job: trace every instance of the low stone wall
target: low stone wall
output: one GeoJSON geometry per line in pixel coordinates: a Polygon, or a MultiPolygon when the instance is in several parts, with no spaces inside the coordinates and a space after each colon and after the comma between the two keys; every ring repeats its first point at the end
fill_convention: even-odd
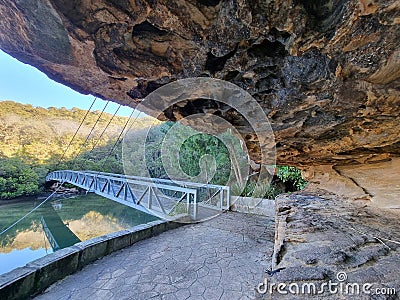
{"type": "Polygon", "coordinates": [[[243,197],[237,197],[231,207],[231,210],[237,212],[254,214],[268,216],[275,216],[275,200],[259,198],[243,197]]]}
{"type": "Polygon", "coordinates": [[[170,222],[160,220],[136,226],[130,229],[117,232],[82,242],[70,247],[60,250],[7,273],[0,276],[0,299],[25,299],[39,293],[52,284],[65,277],[80,270],[88,264],[113,252],[134,244],[139,241],[159,234],[165,231],[176,228],[183,225],[182,223],[170,222]]]}

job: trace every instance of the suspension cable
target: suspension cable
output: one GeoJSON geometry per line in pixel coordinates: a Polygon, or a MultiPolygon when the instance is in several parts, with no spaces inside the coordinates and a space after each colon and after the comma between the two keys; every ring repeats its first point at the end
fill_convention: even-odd
{"type": "Polygon", "coordinates": [[[98,123],[102,116],[110,101],[108,99],[107,101],[101,112],[98,117],[91,129],[85,140],[79,149],[77,153],[72,161],[75,161],[72,166],[72,170],[74,168],[76,164],[76,160],[78,157],[82,152],[82,150],[85,145],[89,140],[90,137],[98,123]]]}
{"type": "MultiPolygon", "coordinates": [[[[100,114],[99,115],[99,116],[92,127],[83,144],[84,146],[87,143],[90,137],[98,123],[102,116],[109,103],[109,101],[108,99],[100,114]]],[[[79,155],[82,149],[81,148],[79,152],[78,156],[79,155]]]]}
{"type": "MultiPolygon", "coordinates": [[[[50,199],[59,191],[65,182],[66,181],[62,181],[61,183],[48,197],[26,214],[11,225],[7,227],[7,228],[0,232],[0,236],[2,235],[23,220],[32,213],[38,209],[45,203],[50,199]]],[[[58,161],[56,165],[57,168],[62,161],[65,156],[65,155],[72,144],[82,126],[90,112],[95,103],[97,99],[97,97],[95,97],[92,102],[90,106],[74,134],[66,148],[63,152],[62,155],[58,161]]]]}
{"type": "MultiPolygon", "coordinates": [[[[114,152],[115,148],[120,141],[120,139],[125,130],[129,123],[133,115],[136,110],[135,108],[134,108],[128,119],[125,124],[120,133],[111,150],[106,159],[106,162],[111,155],[114,152]]],[[[135,123],[139,116],[142,112],[139,112],[135,119],[132,123],[133,124],[135,123]]]]}
{"type": "MultiPolygon", "coordinates": [[[[15,226],[27,217],[38,209],[50,199],[55,195],[65,182],[66,181],[62,181],[60,185],[45,199],[38,205],[15,222],[2,231],[0,232],[0,236],[15,226]]],[[[97,97],[95,97],[92,103],[70,141],[67,147],[64,151],[60,159],[56,165],[57,166],[60,164],[65,155],[83,124],[97,99],[97,97]]],[[[129,123],[136,109],[133,110],[124,126],[112,148],[106,158],[106,159],[102,165],[103,168],[105,164],[114,151],[116,147],[119,142],[122,135],[129,123]]],[[[90,132],[86,138],[83,144],[84,145],[86,144],[108,105],[110,101],[108,99],[107,102],[96,121],[92,127],[90,132]]],[[[115,117],[121,106],[120,104],[112,117],[104,129],[100,136],[98,140],[92,148],[91,153],[115,117]]],[[[76,159],[80,153],[83,147],[81,147],[74,159],[76,159]]],[[[134,121],[135,122],[140,114],[140,112],[134,121]]]]}
{"type": "Polygon", "coordinates": [[[64,151],[61,157],[56,165],[57,168],[63,159],[70,146],[71,146],[73,141],[77,135],[84,122],[89,114],[90,111],[95,103],[97,99],[97,97],[95,97],[85,115],[77,129],[74,134],[69,143],[67,147],[64,151]]]}
{"type": "Polygon", "coordinates": [[[100,141],[106,131],[115,117],[122,105],[120,103],[118,107],[116,110],[106,126],[98,138],[98,139],[93,146],[89,153],[90,154],[91,154],[97,145],[100,141]]]}
{"type": "MultiPolygon", "coordinates": [[[[119,135],[116,140],[112,148],[108,154],[105,160],[101,166],[100,169],[101,170],[107,162],[110,157],[114,151],[116,147],[120,141],[121,137],[123,134],[129,123],[132,118],[133,115],[136,110],[134,108],[130,115],[119,135]]],[[[140,111],[138,114],[132,123],[132,124],[135,123],[141,113],[140,111]]],[[[101,172],[102,171],[99,171],[96,176],[97,177],[101,172]]]]}

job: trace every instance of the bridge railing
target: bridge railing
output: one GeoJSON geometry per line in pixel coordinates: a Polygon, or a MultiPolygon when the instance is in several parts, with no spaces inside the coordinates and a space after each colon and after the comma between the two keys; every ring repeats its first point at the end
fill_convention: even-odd
{"type": "Polygon", "coordinates": [[[147,182],[159,185],[162,184],[174,186],[178,186],[197,190],[197,202],[201,205],[208,205],[213,208],[217,208],[223,210],[228,210],[230,206],[230,187],[221,185],[199,183],[184,181],[155,178],[143,177],[128,175],[109,173],[104,172],[84,171],[92,174],[100,174],[106,176],[118,177],[123,178],[130,179],[143,182],[147,182]]]}
{"type": "Polygon", "coordinates": [[[54,181],[67,182],[84,189],[115,201],[149,213],[169,219],[175,219],[180,216],[188,215],[193,221],[203,217],[198,215],[199,207],[204,208],[218,210],[228,209],[230,204],[229,202],[230,192],[229,187],[214,185],[207,185],[196,183],[142,177],[100,172],[86,171],[82,171],[61,170],[49,173],[46,178],[46,181],[54,181]]]}
{"type": "Polygon", "coordinates": [[[53,251],[56,251],[60,249],[60,248],[57,242],[47,225],[42,215],[41,217],[41,222],[43,230],[46,236],[48,241],[49,241],[51,248],[52,246],[53,251]]]}

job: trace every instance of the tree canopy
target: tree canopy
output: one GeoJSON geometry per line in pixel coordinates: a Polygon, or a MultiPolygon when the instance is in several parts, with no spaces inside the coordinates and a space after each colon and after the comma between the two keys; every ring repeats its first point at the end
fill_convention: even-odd
{"type": "MultiPolygon", "coordinates": [[[[47,172],[56,169],[88,169],[122,173],[121,149],[119,145],[108,158],[116,139],[127,122],[129,118],[117,116],[113,118],[111,114],[94,111],[88,113],[83,123],[60,164],[61,159],[71,140],[88,111],[75,108],[69,109],[51,107],[47,109],[26,104],[22,104],[10,101],[0,101],[0,199],[6,199],[37,194],[42,190],[47,172]],[[98,123],[92,132],[92,127],[98,123]],[[108,123],[109,127],[104,131],[108,123]]],[[[134,128],[143,128],[155,122],[152,118],[144,117],[129,122],[128,126],[134,128]]]]}

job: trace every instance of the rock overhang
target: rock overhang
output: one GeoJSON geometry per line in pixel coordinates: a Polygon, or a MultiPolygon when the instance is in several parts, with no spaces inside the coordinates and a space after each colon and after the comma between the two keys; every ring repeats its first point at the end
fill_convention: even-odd
{"type": "MultiPolygon", "coordinates": [[[[305,170],[312,166],[349,166],[389,160],[400,155],[400,117],[400,4],[394,0],[379,1],[369,0],[330,0],[316,1],[292,0],[270,1],[247,0],[225,1],[212,0],[141,1],[77,1],[41,0],[17,1],[5,0],[0,6],[0,48],[23,62],[31,64],[44,72],[51,78],[84,93],[88,93],[134,107],[144,97],[161,86],[182,78],[205,76],[226,80],[240,86],[256,99],[268,117],[275,134],[278,164],[298,165],[305,170]]],[[[174,106],[164,114],[163,118],[174,120],[194,113],[211,112],[238,126],[251,151],[257,144],[253,132],[231,107],[208,99],[200,99],[174,106]]],[[[255,161],[260,160],[254,149],[250,153],[255,161]]]]}

